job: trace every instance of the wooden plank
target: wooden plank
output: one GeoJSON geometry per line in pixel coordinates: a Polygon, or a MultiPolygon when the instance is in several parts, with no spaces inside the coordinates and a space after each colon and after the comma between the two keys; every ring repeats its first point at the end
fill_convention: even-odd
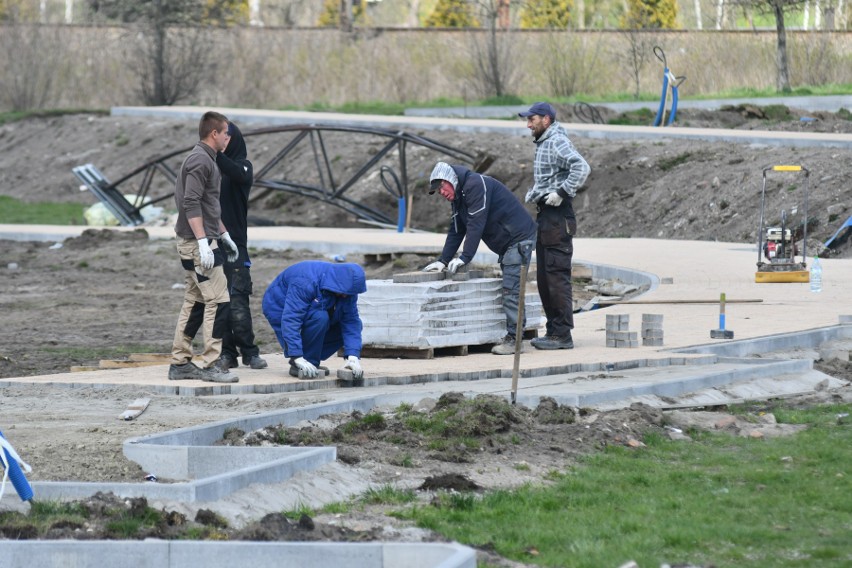
{"type": "Polygon", "coordinates": [[[146,410],[150,403],[150,398],[141,398],[135,400],[127,406],[127,409],[118,417],[122,420],[128,421],[132,420],[142,414],[146,410]]]}
{"type": "MultiPolygon", "coordinates": [[[[420,348],[410,347],[388,346],[372,346],[362,347],[361,358],[391,358],[414,359],[432,359],[436,357],[449,356],[465,356],[469,354],[470,350],[480,346],[456,345],[452,346],[420,348]]],[[[486,344],[489,350],[492,344],[486,344]]]]}
{"type": "Polygon", "coordinates": [[[157,361],[163,363],[170,363],[172,355],[169,353],[133,353],[128,356],[128,360],[133,361],[157,361]]]}
{"type": "MultiPolygon", "coordinates": [[[[641,305],[664,304],[719,304],[719,299],[708,300],[700,299],[694,299],[690,300],[628,300],[624,301],[618,300],[609,301],[605,300],[599,300],[597,305],[641,305]]],[[[726,299],[726,303],[762,303],[764,299],[726,299]]]]}
{"type": "Polygon", "coordinates": [[[70,368],[70,372],[84,372],[101,370],[101,368],[96,366],[71,366],[70,368]]]}
{"type": "Polygon", "coordinates": [[[397,347],[363,347],[361,353],[361,358],[392,358],[415,359],[434,359],[434,349],[430,348],[421,349],[397,347]]]}
{"type": "Polygon", "coordinates": [[[163,361],[140,361],[118,360],[99,360],[99,369],[109,369],[132,368],[152,366],[163,365],[163,361]]]}

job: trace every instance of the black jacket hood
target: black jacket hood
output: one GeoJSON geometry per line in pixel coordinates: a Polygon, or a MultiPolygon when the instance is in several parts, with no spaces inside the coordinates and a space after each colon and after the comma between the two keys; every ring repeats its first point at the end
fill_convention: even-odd
{"type": "Polygon", "coordinates": [[[233,160],[242,160],[247,158],[247,148],[242,133],[235,123],[231,122],[229,125],[229,132],[231,136],[230,140],[224,152],[225,155],[233,160]]]}

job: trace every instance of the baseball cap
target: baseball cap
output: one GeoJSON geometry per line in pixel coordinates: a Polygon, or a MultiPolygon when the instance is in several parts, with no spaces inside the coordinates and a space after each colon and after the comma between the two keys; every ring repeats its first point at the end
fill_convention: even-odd
{"type": "Polygon", "coordinates": [[[528,111],[517,113],[521,117],[527,118],[533,115],[549,116],[553,122],[556,120],[556,112],[554,108],[551,104],[544,102],[536,102],[530,107],[528,111]]]}
{"type": "Polygon", "coordinates": [[[451,183],[454,189],[457,189],[458,182],[458,178],[455,172],[451,166],[444,162],[438,162],[433,169],[430,176],[430,186],[429,193],[432,194],[436,192],[440,187],[443,180],[445,180],[451,183]]]}

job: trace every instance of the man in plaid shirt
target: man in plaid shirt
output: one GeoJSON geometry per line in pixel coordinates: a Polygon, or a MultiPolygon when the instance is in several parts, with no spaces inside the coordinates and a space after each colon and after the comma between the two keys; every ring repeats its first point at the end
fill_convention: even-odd
{"type": "Polygon", "coordinates": [[[574,326],[571,275],[573,248],[573,237],[576,231],[576,220],[572,203],[573,198],[590,173],[590,166],[574,147],[565,130],[556,120],[555,109],[549,103],[539,102],[532,105],[528,111],[519,113],[521,117],[527,118],[527,127],[531,130],[536,146],[534,166],[534,186],[526,193],[525,202],[536,204],[537,210],[538,235],[536,247],[538,289],[547,320],[545,337],[533,339],[531,343],[536,349],[573,349],[572,330],[574,326]]]}

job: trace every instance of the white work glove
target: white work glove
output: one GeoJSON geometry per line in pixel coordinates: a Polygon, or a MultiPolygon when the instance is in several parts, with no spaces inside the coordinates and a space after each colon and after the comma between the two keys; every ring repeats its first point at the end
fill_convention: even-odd
{"type": "Polygon", "coordinates": [[[236,261],[239,255],[239,252],[237,246],[231,238],[229,232],[225,231],[220,237],[225,249],[227,262],[232,263],[236,261]]]}
{"type": "Polygon", "coordinates": [[[200,262],[201,268],[204,270],[209,270],[213,268],[214,264],[214,255],[206,238],[202,238],[197,240],[199,248],[200,262]]]}
{"type": "Polygon", "coordinates": [[[457,270],[466,264],[466,263],[459,258],[455,258],[450,261],[447,270],[452,274],[456,273],[457,270]]]}
{"type": "Polygon", "coordinates": [[[545,200],[545,204],[549,206],[557,207],[561,205],[564,199],[556,192],[551,192],[553,193],[548,194],[545,200]]]}
{"type": "Polygon", "coordinates": [[[318,368],[302,357],[294,359],[294,364],[297,366],[303,377],[313,378],[317,377],[318,373],[318,368]]]}
{"type": "Polygon", "coordinates": [[[347,361],[343,367],[350,369],[352,373],[353,379],[359,379],[363,378],[363,370],[361,366],[359,358],[351,355],[347,357],[347,361]]]}
{"type": "Polygon", "coordinates": [[[435,271],[439,272],[445,270],[446,266],[443,262],[439,260],[431,263],[421,270],[427,272],[431,272],[435,271]]]}

